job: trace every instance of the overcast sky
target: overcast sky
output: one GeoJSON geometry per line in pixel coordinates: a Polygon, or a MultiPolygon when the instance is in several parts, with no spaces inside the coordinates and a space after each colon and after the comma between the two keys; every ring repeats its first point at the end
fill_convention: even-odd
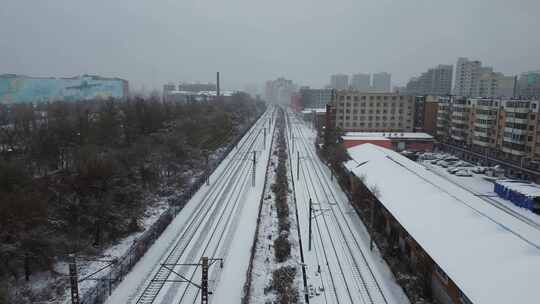
{"type": "Polygon", "coordinates": [[[248,83],[262,83],[268,79],[284,76],[298,83],[318,87],[328,83],[329,74],[386,71],[392,73],[393,82],[402,85],[410,78],[437,64],[454,64],[459,56],[477,59],[501,72],[512,74],[540,68],[540,0],[333,0],[95,0],[89,1],[67,0],[0,0],[0,73],[13,73],[37,76],[71,76],[85,73],[121,77],[129,80],[132,89],[160,87],[167,81],[214,81],[215,71],[221,71],[224,88],[241,88],[248,83]]]}

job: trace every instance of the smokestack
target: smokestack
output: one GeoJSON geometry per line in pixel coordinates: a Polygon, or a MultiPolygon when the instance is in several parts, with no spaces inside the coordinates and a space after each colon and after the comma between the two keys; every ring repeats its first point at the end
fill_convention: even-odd
{"type": "Polygon", "coordinates": [[[216,89],[217,97],[220,97],[220,72],[217,72],[217,80],[216,87],[217,87],[216,89]]]}

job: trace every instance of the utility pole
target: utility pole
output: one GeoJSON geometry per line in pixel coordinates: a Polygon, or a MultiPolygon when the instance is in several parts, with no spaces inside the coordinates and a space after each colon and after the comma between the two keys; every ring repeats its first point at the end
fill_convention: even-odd
{"type": "Polygon", "coordinates": [[[217,72],[216,77],[216,96],[219,101],[220,95],[220,72],[217,72]]]}
{"type": "Polygon", "coordinates": [[[310,197],[309,202],[309,237],[308,246],[308,250],[311,251],[312,233],[312,200],[310,197]]]}
{"type": "Polygon", "coordinates": [[[205,157],[206,173],[206,185],[210,185],[210,179],[209,181],[210,176],[209,167],[208,169],[209,161],[209,157],[208,152],[209,151],[205,150],[205,157]]]}
{"type": "Polygon", "coordinates": [[[299,180],[300,162],[300,158],[299,151],[297,151],[297,180],[299,180]]]}
{"type": "Polygon", "coordinates": [[[266,147],[266,137],[267,135],[266,128],[263,128],[264,137],[263,144],[263,148],[265,151],[266,147]]]}
{"type": "Polygon", "coordinates": [[[70,280],[71,296],[71,303],[74,304],[79,304],[80,302],[78,284],[78,279],[77,270],[76,259],[74,254],[70,254],[69,259],[70,259],[69,266],[69,276],[70,280]]]}
{"type": "Polygon", "coordinates": [[[209,296],[208,287],[208,267],[209,269],[208,261],[208,257],[202,257],[202,268],[201,289],[201,304],[207,304],[208,302],[208,294],[209,296]]]}
{"type": "Polygon", "coordinates": [[[375,203],[375,199],[372,199],[371,213],[370,216],[370,226],[371,230],[370,237],[370,250],[373,251],[374,233],[374,215],[375,203]]]}
{"type": "Polygon", "coordinates": [[[252,175],[252,187],[255,187],[256,168],[256,151],[253,151],[253,158],[252,175]]]}

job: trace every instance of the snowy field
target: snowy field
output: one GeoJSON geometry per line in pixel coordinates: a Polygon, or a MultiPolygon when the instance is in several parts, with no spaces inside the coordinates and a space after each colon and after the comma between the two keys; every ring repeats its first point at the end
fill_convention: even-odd
{"type": "Polygon", "coordinates": [[[269,155],[270,135],[263,144],[263,127],[270,134],[268,122],[273,112],[271,108],[259,120],[211,175],[209,186],[203,185],[150,249],[108,299],[106,303],[179,303],[196,301],[200,297],[198,289],[187,283],[165,282],[165,280],[180,280],[179,274],[195,282],[200,283],[200,267],[172,265],[182,263],[198,263],[203,255],[212,258],[224,258],[223,268],[217,263],[210,267],[210,291],[214,291],[210,299],[217,299],[223,303],[236,303],[240,302],[257,216],[259,199],[262,193],[265,170],[269,155]],[[252,156],[254,149],[257,155],[255,186],[251,186],[252,156]],[[162,268],[163,263],[172,264],[162,268]]]}
{"type": "Polygon", "coordinates": [[[327,166],[322,163],[315,151],[315,134],[313,130],[293,115],[289,114],[292,138],[288,138],[293,173],[295,180],[295,188],[309,289],[310,303],[410,303],[401,288],[396,282],[388,267],[376,249],[371,252],[369,246],[369,236],[365,227],[350,204],[347,197],[335,180],[331,178],[331,173],[327,166]],[[312,218],[312,247],[309,251],[309,202],[311,198],[314,211],[312,218]],[[296,163],[300,164],[299,171],[296,163]]]}

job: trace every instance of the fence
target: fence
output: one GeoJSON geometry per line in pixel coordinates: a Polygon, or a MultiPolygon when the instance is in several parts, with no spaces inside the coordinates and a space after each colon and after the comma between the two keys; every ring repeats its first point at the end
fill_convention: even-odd
{"type": "Polygon", "coordinates": [[[103,275],[96,285],[84,293],[81,298],[80,304],[102,304],[127,274],[159,237],[185,205],[206,181],[206,177],[214,171],[221,163],[261,116],[262,112],[253,122],[250,126],[245,129],[227,148],[223,154],[217,159],[209,163],[208,169],[192,184],[190,188],[186,191],[152,224],[148,230],[144,232],[138,240],[134,242],[125,254],[121,257],[117,259],[116,263],[112,266],[107,274],[103,275]]]}

